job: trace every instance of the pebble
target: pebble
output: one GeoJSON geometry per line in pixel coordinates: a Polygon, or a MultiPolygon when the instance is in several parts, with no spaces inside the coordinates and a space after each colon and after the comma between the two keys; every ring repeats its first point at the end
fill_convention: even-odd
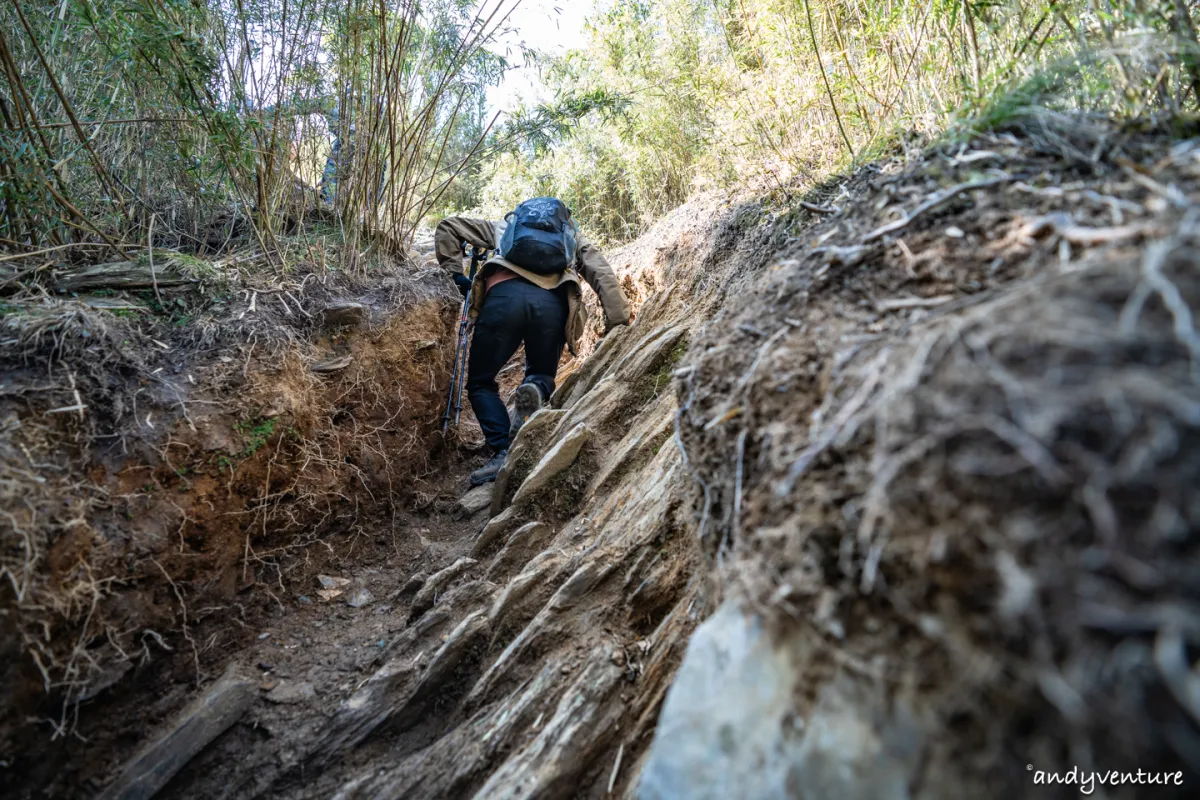
{"type": "Polygon", "coordinates": [[[269,702],[280,704],[294,704],[304,702],[315,697],[315,689],[312,683],[280,683],[265,696],[269,702]]]}
{"type": "Polygon", "coordinates": [[[345,603],[352,608],[360,608],[369,604],[375,600],[373,595],[367,588],[361,588],[353,593],[345,603]]]}

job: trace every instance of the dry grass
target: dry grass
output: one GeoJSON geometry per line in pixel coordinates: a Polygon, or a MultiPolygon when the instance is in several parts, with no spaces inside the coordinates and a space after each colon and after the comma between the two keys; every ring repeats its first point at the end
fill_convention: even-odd
{"type": "Polygon", "coordinates": [[[1197,508],[1191,488],[1200,477],[1200,340],[1195,327],[1200,288],[1193,266],[1200,252],[1195,145],[1041,113],[1029,128],[1003,131],[902,168],[883,165],[864,183],[847,182],[855,209],[808,232],[770,278],[703,338],[684,375],[680,440],[697,480],[696,507],[708,546],[729,589],[757,608],[781,636],[799,636],[813,648],[799,668],[797,711],[804,715],[826,684],[849,675],[920,717],[932,748],[926,778],[969,794],[1023,791],[1026,767],[1196,769],[1200,709],[1186,689],[1189,659],[1200,639],[1200,609],[1195,602],[1197,508]],[[981,160],[1004,182],[955,192],[981,180],[981,160]]]}
{"type": "Polygon", "coordinates": [[[444,392],[456,295],[440,272],[396,269],[378,274],[369,288],[335,274],[310,272],[264,282],[255,270],[240,275],[236,259],[216,270],[224,279],[166,289],[151,300],[130,292],[59,301],[30,291],[7,300],[0,335],[0,548],[0,648],[7,666],[2,676],[12,723],[0,731],[6,750],[16,746],[25,719],[41,716],[53,738],[71,733],[80,703],[166,650],[188,652],[199,680],[206,645],[191,636],[198,619],[230,604],[234,591],[252,584],[277,602],[290,580],[304,576],[305,560],[294,556],[336,532],[362,530],[366,520],[393,514],[437,447],[436,422],[444,392]],[[325,304],[348,297],[364,302],[371,319],[361,328],[328,328],[322,320],[325,304]],[[340,371],[318,375],[311,366],[343,355],[352,360],[340,371]]]}

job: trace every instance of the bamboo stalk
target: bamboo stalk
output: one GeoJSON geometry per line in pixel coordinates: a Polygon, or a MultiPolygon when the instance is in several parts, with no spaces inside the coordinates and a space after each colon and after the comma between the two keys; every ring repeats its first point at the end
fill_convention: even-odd
{"type": "Polygon", "coordinates": [[[855,152],[843,125],[842,121],[823,62],[818,44],[810,6],[810,0],[803,0],[808,24],[808,29],[811,37],[815,55],[832,108],[839,132],[850,154],[854,158],[855,152]]]}

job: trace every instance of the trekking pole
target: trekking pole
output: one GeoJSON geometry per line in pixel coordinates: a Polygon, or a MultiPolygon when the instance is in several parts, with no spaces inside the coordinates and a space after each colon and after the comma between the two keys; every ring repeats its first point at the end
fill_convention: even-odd
{"type": "MultiPolygon", "coordinates": [[[[442,418],[442,426],[443,434],[447,431],[451,421],[451,414],[453,410],[453,421],[456,426],[459,421],[462,406],[461,395],[467,367],[469,312],[471,294],[469,290],[467,295],[464,299],[461,313],[456,350],[449,395],[446,408],[442,418]]],[[[472,248],[469,278],[473,282],[479,264],[487,253],[486,248],[472,248]]]]}

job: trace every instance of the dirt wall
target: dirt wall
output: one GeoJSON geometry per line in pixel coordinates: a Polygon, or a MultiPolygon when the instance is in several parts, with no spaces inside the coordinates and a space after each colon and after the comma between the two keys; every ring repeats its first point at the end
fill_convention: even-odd
{"type": "Polygon", "coordinates": [[[161,306],[180,309],[176,316],[147,312],[144,294],[107,292],[8,301],[0,346],[0,553],[4,580],[0,585],[0,693],[4,698],[0,749],[11,766],[27,750],[71,734],[80,704],[172,653],[191,650],[197,675],[206,650],[222,645],[190,635],[206,617],[244,615],[246,605],[306,575],[306,553],[332,531],[340,533],[393,514],[443,443],[438,427],[452,352],[457,303],[452,288],[439,272],[398,269],[366,286],[343,280],[297,279],[283,299],[270,291],[186,288],[162,291],[161,306]]]}

